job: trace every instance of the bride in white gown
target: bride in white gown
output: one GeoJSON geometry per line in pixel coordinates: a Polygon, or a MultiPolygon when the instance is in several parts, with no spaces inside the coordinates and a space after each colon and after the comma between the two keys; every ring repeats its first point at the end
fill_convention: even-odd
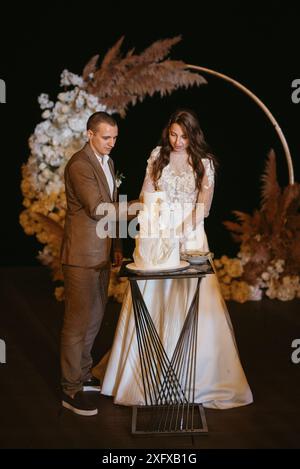
{"type": "MultiPolygon", "coordinates": [[[[195,402],[201,403],[206,407],[224,409],[250,404],[253,400],[251,391],[241,365],[230,319],[225,303],[222,297],[216,275],[211,273],[200,282],[197,342],[197,364],[195,386],[195,402]]],[[[162,134],[162,146],[154,148],[149,159],[142,191],[150,192],[156,190],[166,191],[169,203],[199,202],[204,204],[204,217],[208,216],[213,195],[214,185],[214,157],[209,153],[197,119],[193,112],[186,110],[179,110],[172,115],[162,134]]],[[[93,374],[102,380],[102,394],[113,396],[115,404],[130,405],[145,405],[142,378],[130,287],[128,287],[124,299],[112,347],[109,354],[93,369],[93,374]]],[[[197,279],[167,279],[139,281],[139,287],[168,357],[171,358],[195,291],[197,279]]],[[[206,235],[202,249],[209,250],[206,235]]],[[[193,217],[194,226],[204,222],[193,217]]],[[[184,248],[184,237],[180,245],[184,248]]]]}

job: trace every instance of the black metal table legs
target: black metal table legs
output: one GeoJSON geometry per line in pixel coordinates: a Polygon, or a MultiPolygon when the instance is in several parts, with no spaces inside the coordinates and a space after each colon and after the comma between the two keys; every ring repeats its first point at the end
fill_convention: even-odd
{"type": "Polygon", "coordinates": [[[136,279],[130,279],[132,297],[142,377],[144,392],[145,406],[133,406],[132,423],[132,434],[143,435],[151,433],[166,435],[173,434],[207,434],[208,430],[204,410],[201,404],[195,403],[196,360],[197,344],[199,289],[202,277],[198,277],[196,290],[171,360],[167,355],[145,303],[136,279]]]}

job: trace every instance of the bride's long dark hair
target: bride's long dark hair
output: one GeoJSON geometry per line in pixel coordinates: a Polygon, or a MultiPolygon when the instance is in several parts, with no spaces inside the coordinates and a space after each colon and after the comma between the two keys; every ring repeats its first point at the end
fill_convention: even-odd
{"type": "Polygon", "coordinates": [[[162,132],[161,141],[161,148],[159,156],[154,162],[152,166],[152,175],[151,173],[155,188],[157,188],[157,184],[164,167],[170,162],[170,154],[172,150],[169,140],[169,133],[171,125],[175,123],[179,125],[188,138],[188,143],[187,152],[189,157],[188,162],[192,166],[195,176],[196,187],[200,192],[204,173],[204,166],[201,159],[205,158],[210,159],[215,169],[217,165],[216,158],[212,154],[208,145],[206,142],[197,117],[193,111],[188,109],[177,109],[171,116],[167,124],[162,132]]]}

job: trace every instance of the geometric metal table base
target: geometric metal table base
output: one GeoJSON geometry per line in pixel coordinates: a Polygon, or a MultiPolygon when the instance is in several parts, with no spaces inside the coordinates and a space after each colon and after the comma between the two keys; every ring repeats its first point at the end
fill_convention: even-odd
{"type": "Polygon", "coordinates": [[[133,406],[132,417],[132,435],[143,435],[156,434],[163,435],[203,435],[208,433],[204,409],[200,403],[195,403],[196,367],[199,300],[200,283],[204,276],[213,271],[198,271],[194,269],[188,269],[184,272],[147,275],[147,279],[179,278],[196,277],[197,281],[195,292],[178,338],[172,357],[168,356],[146,305],[138,284],[138,280],[142,280],[141,276],[133,274],[127,274],[130,283],[135,323],[144,398],[145,405],[133,406]]]}
{"type": "Polygon", "coordinates": [[[164,406],[160,405],[156,406],[133,406],[132,415],[132,434],[138,436],[145,436],[149,434],[163,436],[177,435],[186,436],[197,435],[201,436],[208,435],[208,429],[203,406],[200,404],[195,404],[185,405],[180,404],[178,405],[168,405],[164,406]]]}

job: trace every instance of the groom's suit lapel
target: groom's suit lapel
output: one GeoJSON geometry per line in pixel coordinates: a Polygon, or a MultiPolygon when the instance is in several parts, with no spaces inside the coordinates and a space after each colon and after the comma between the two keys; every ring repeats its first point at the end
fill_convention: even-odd
{"type": "Polygon", "coordinates": [[[101,181],[101,184],[106,194],[110,201],[115,200],[116,185],[115,181],[115,177],[113,169],[113,164],[111,159],[108,160],[109,165],[111,173],[112,173],[114,185],[113,196],[113,200],[110,193],[110,189],[108,184],[106,176],[96,156],[90,146],[88,142],[84,147],[83,149],[86,154],[87,154],[92,165],[101,181]]]}
{"type": "Polygon", "coordinates": [[[115,202],[117,198],[117,191],[116,180],[115,176],[113,160],[110,157],[108,161],[109,166],[113,179],[113,201],[115,202]]]}

